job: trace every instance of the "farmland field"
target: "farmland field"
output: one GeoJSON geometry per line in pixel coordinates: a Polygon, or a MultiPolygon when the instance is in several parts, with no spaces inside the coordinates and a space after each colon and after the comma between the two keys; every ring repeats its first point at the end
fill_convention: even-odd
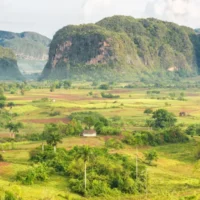
{"type": "MultiPolygon", "coordinates": [[[[200,124],[200,90],[195,88],[185,90],[175,89],[155,89],[160,91],[159,94],[151,95],[147,94],[148,88],[138,88],[128,89],[118,85],[104,92],[120,96],[120,98],[114,99],[100,97],[102,90],[92,87],[90,83],[74,83],[72,89],[57,89],[50,93],[49,88],[41,89],[31,89],[27,91],[22,96],[20,93],[10,94],[10,92],[3,93],[7,98],[6,102],[15,102],[13,108],[5,107],[10,113],[17,113],[15,120],[24,124],[24,128],[20,129],[19,135],[37,134],[43,131],[45,124],[52,123],[70,123],[68,117],[71,113],[76,112],[90,111],[97,112],[109,119],[119,117],[120,123],[115,125],[120,127],[122,132],[120,136],[98,136],[94,138],[87,138],[70,136],[64,138],[61,144],[58,144],[58,148],[63,148],[69,150],[76,146],[87,145],[93,147],[101,148],[105,147],[105,141],[111,138],[123,139],[124,134],[135,131],[146,130],[151,130],[146,125],[146,120],[151,118],[151,115],[144,114],[145,109],[150,108],[154,111],[160,109],[165,109],[175,114],[177,121],[184,128],[191,124],[200,124]],[[178,97],[180,93],[184,93],[184,100],[172,99],[168,95],[173,92],[178,97]],[[60,113],[54,117],[50,114],[54,112],[60,113]],[[185,116],[179,116],[180,111],[186,113],[185,116]],[[41,100],[46,98],[46,101],[41,100]]],[[[144,157],[144,153],[149,150],[156,150],[158,153],[158,159],[153,166],[147,166],[148,186],[145,193],[132,195],[119,195],[115,197],[106,196],[102,197],[83,197],[73,193],[68,189],[67,184],[68,180],[64,176],[52,175],[47,181],[29,186],[21,184],[14,179],[16,172],[28,169],[30,165],[29,156],[29,152],[35,148],[41,146],[42,141],[27,141],[11,142],[7,142],[7,148],[3,150],[5,144],[1,142],[0,146],[5,161],[0,163],[0,187],[4,190],[12,190],[21,195],[23,199],[34,200],[40,199],[47,200],[53,199],[57,200],[66,199],[102,199],[140,200],[144,199],[161,200],[200,199],[200,166],[194,156],[200,140],[199,136],[190,137],[190,141],[186,143],[168,144],[153,147],[147,145],[136,147],[125,144],[123,149],[108,149],[111,154],[116,153],[129,156],[134,163],[136,152],[138,150],[139,162],[143,163],[144,157]]],[[[9,129],[0,128],[0,137],[3,138],[10,135],[9,129]]]]}

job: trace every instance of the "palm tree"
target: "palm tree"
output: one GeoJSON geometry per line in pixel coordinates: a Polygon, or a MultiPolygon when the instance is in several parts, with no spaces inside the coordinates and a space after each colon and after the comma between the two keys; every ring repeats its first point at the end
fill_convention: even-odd
{"type": "Polygon", "coordinates": [[[48,134],[46,138],[46,140],[47,144],[48,144],[54,147],[54,152],[56,152],[56,148],[58,143],[62,143],[62,136],[57,132],[52,132],[48,134]]]}
{"type": "MultiPolygon", "coordinates": [[[[43,133],[43,139],[46,140],[47,144],[54,147],[54,152],[56,152],[56,148],[58,143],[62,143],[62,136],[59,132],[58,128],[56,124],[49,124],[45,125],[43,133]]],[[[42,151],[44,150],[44,146],[42,143],[42,151]]]]}
{"type": "Polygon", "coordinates": [[[81,148],[79,153],[78,154],[78,158],[79,158],[83,159],[84,163],[84,186],[86,192],[87,184],[87,163],[89,160],[89,159],[92,155],[92,149],[88,146],[83,146],[83,148],[81,148]]]}
{"type": "Polygon", "coordinates": [[[13,136],[11,133],[11,137],[15,138],[15,134],[19,132],[19,129],[23,128],[23,124],[20,122],[15,123],[11,122],[10,122],[8,123],[7,123],[5,127],[8,129],[9,129],[10,132],[13,132],[13,136]]]}

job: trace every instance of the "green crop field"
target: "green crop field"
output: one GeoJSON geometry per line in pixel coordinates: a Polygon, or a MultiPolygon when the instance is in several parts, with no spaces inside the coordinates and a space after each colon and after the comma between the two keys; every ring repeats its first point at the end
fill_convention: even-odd
{"type": "MultiPolygon", "coordinates": [[[[121,96],[115,99],[101,97],[102,90],[91,86],[91,83],[74,83],[72,89],[56,89],[51,93],[48,88],[27,90],[23,96],[17,91],[14,95],[5,90],[4,94],[7,98],[6,102],[15,102],[13,108],[5,107],[8,112],[13,114],[16,113],[15,122],[22,122],[24,126],[20,130],[18,134],[22,136],[42,133],[45,124],[52,123],[68,123],[68,117],[71,113],[78,112],[89,111],[98,112],[110,120],[118,117],[120,121],[116,127],[121,127],[121,136],[114,136],[98,135],[94,138],[86,138],[79,136],[70,136],[63,138],[62,143],[58,144],[58,148],[63,148],[69,150],[76,146],[81,146],[86,145],[103,149],[108,138],[115,138],[122,140],[123,136],[134,131],[151,130],[146,124],[146,120],[150,119],[151,115],[144,114],[145,109],[150,108],[154,111],[160,109],[164,109],[175,114],[178,123],[185,130],[190,124],[200,124],[200,90],[195,88],[185,90],[175,89],[155,89],[161,92],[158,94],[147,94],[148,88],[135,88],[131,89],[123,88],[121,84],[115,86],[110,89],[103,92],[121,96]],[[176,96],[173,101],[169,96],[169,93],[175,93],[176,96]],[[180,93],[184,93],[184,100],[178,100],[180,93]],[[186,112],[185,116],[179,116],[179,112],[186,112]],[[51,115],[52,112],[59,112],[55,117],[51,115]],[[48,101],[42,101],[45,97],[48,101]]],[[[200,136],[189,137],[190,140],[186,143],[167,144],[156,146],[142,145],[137,147],[125,144],[122,149],[109,149],[109,153],[114,154],[127,155],[134,163],[136,159],[136,151],[137,151],[139,163],[144,163],[145,156],[145,151],[155,150],[158,154],[158,160],[153,162],[153,165],[146,165],[147,169],[148,186],[143,194],[117,194],[115,197],[107,195],[100,197],[86,197],[73,193],[68,187],[68,178],[63,175],[52,174],[45,182],[37,182],[32,185],[25,185],[15,180],[15,176],[18,171],[27,170],[32,164],[30,161],[29,152],[37,147],[42,146],[42,141],[31,141],[29,140],[0,143],[0,149],[4,159],[0,164],[0,193],[6,190],[12,191],[23,199],[28,200],[34,200],[91,199],[102,200],[107,199],[130,200],[141,200],[145,199],[154,200],[175,200],[200,199],[200,164],[195,157],[195,153],[200,141],[200,136]]],[[[10,133],[8,129],[1,127],[0,132],[0,138],[9,137],[10,133]]]]}

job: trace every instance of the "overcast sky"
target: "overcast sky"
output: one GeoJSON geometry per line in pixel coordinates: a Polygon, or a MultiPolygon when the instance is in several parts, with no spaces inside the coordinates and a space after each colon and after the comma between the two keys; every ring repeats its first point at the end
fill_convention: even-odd
{"type": "Polygon", "coordinates": [[[137,18],[143,18],[152,17],[168,21],[170,21],[195,28],[200,27],[200,0],[0,0],[0,30],[6,30],[15,32],[30,31],[38,32],[51,38],[58,29],[70,24],[78,24],[96,22],[105,17],[115,15],[128,15],[137,18]]]}

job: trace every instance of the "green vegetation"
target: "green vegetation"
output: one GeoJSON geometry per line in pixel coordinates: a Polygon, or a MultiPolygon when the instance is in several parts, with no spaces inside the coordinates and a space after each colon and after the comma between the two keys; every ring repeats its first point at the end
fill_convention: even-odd
{"type": "Polygon", "coordinates": [[[50,43],[50,39],[46,37],[36,33],[31,32],[15,33],[4,31],[0,31],[0,46],[2,46],[11,49],[17,56],[18,64],[21,71],[31,73],[37,72],[41,72],[44,66],[48,56],[48,47],[50,43]]]}
{"type": "Polygon", "coordinates": [[[105,145],[107,148],[116,149],[122,149],[124,145],[123,144],[121,141],[114,138],[110,138],[112,139],[108,139],[105,143],[105,145]]]}
{"type": "Polygon", "coordinates": [[[174,124],[175,124],[177,120],[174,114],[167,111],[168,110],[162,109],[160,109],[158,110],[154,112],[153,111],[152,120],[153,118],[151,126],[155,128],[166,128],[174,126],[174,124]]]}
{"type": "Polygon", "coordinates": [[[101,94],[102,98],[115,98],[116,99],[121,97],[118,95],[114,95],[110,93],[106,93],[102,92],[101,94]]]}
{"type": "Polygon", "coordinates": [[[16,176],[16,180],[21,182],[22,184],[27,185],[32,185],[37,181],[43,182],[48,180],[48,177],[50,172],[49,170],[45,165],[41,164],[39,165],[37,165],[33,167],[32,168],[25,171],[18,172],[16,176]]]}
{"type": "Polygon", "coordinates": [[[199,182],[199,151],[199,127],[200,121],[198,107],[198,103],[200,99],[198,80],[194,79],[186,79],[184,83],[185,88],[159,88],[152,85],[139,88],[135,86],[131,88],[124,87],[130,83],[108,83],[109,87],[106,93],[120,95],[119,99],[101,98],[102,89],[98,87],[105,83],[81,82],[73,82],[70,88],[65,89],[63,81],[27,82],[19,83],[9,82],[0,83],[0,98],[4,103],[0,113],[0,152],[2,156],[0,160],[0,198],[4,199],[6,193],[8,198],[36,200],[46,199],[53,200],[71,199],[80,200],[89,199],[93,200],[114,199],[132,200],[149,199],[155,200],[160,199],[166,200],[170,199],[177,200],[191,198],[199,198],[200,189],[199,182]],[[97,137],[81,137],[84,129],[96,130],[97,137]],[[23,127],[14,130],[15,138],[11,137],[10,131],[7,127],[14,128],[19,123],[23,123],[23,127]],[[187,101],[177,100],[181,93],[187,101]],[[49,91],[52,84],[56,85],[53,93],[49,91]],[[21,96],[21,89],[25,91],[21,96]]]}
{"type": "Polygon", "coordinates": [[[188,127],[186,130],[186,134],[193,136],[198,135],[200,135],[200,124],[192,124],[189,126],[188,127]]]}
{"type": "Polygon", "coordinates": [[[153,145],[151,146],[161,145],[169,143],[182,143],[187,142],[190,140],[181,128],[176,126],[177,127],[173,127],[154,132],[145,131],[139,132],[135,132],[132,134],[130,134],[126,135],[123,141],[127,144],[135,146],[138,145],[140,146],[145,145],[153,145]]]}
{"type": "Polygon", "coordinates": [[[151,165],[153,161],[157,161],[158,160],[158,156],[156,151],[154,149],[153,151],[145,152],[145,160],[149,163],[147,164],[151,165]]]}
{"type": "Polygon", "coordinates": [[[94,196],[115,195],[123,193],[133,194],[140,193],[144,192],[146,186],[145,167],[140,164],[138,167],[136,176],[136,167],[133,161],[127,157],[116,154],[109,154],[106,149],[101,149],[93,148],[86,146],[82,147],[75,147],[71,150],[67,152],[67,151],[63,149],[59,149],[57,154],[52,153],[52,149],[48,149],[42,154],[38,152],[38,155],[36,152],[31,158],[32,161],[38,161],[38,157],[45,162],[48,167],[54,168],[55,171],[60,174],[66,174],[66,177],[68,177],[68,187],[74,192],[78,193],[82,195],[90,196],[94,196]],[[45,160],[43,159],[45,155],[45,160]]]}
{"type": "Polygon", "coordinates": [[[14,54],[10,49],[4,48],[0,46],[0,80],[22,80],[24,79],[18,68],[16,58],[14,54]]]}

